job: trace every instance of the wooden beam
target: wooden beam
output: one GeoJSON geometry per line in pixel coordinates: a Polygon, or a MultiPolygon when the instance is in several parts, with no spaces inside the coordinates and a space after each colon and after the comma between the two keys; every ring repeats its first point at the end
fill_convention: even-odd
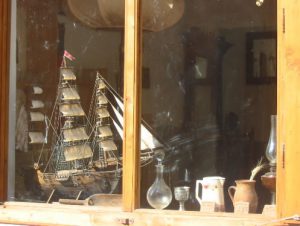
{"type": "Polygon", "coordinates": [[[283,40],[284,36],[282,31],[283,29],[283,0],[278,0],[277,3],[277,47],[278,45],[277,52],[277,169],[276,176],[277,174],[276,183],[277,183],[276,188],[277,216],[282,218],[282,209],[280,205],[284,200],[284,193],[283,186],[281,186],[281,183],[284,183],[284,167],[282,166],[283,158],[283,150],[282,150],[284,143],[284,113],[285,112],[280,109],[284,109],[284,97],[283,99],[284,91],[284,77],[282,73],[284,67],[283,48],[284,50],[283,44],[284,44],[283,40]]]}
{"type": "Polygon", "coordinates": [[[0,115],[0,201],[3,201],[7,199],[7,161],[8,137],[8,97],[9,75],[9,57],[10,35],[10,0],[1,0],[0,3],[0,64],[0,110],[1,108],[0,115]]]}
{"type": "Polygon", "coordinates": [[[299,193],[300,181],[299,175],[300,169],[300,89],[300,44],[299,39],[300,1],[296,0],[292,1],[278,0],[278,121],[278,139],[277,154],[278,158],[277,165],[277,199],[278,213],[279,217],[288,217],[296,214],[300,214],[300,197],[299,193]]]}
{"type": "Polygon", "coordinates": [[[141,0],[125,0],[125,31],[124,38],[125,36],[124,49],[124,103],[125,107],[124,114],[124,128],[123,151],[123,165],[124,163],[123,172],[123,210],[129,212],[139,207],[140,201],[140,169],[139,164],[140,136],[141,110],[141,32],[141,0]]]}

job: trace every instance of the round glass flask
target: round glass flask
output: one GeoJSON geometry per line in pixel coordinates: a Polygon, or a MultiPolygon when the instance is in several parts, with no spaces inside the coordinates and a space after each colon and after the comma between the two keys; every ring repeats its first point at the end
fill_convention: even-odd
{"type": "Polygon", "coordinates": [[[164,169],[164,165],[159,161],[157,165],[156,166],[156,177],[154,182],[148,190],[147,193],[147,200],[150,205],[151,206],[156,209],[163,209],[165,208],[171,203],[172,199],[172,192],[170,188],[165,182],[163,176],[164,169]]]}

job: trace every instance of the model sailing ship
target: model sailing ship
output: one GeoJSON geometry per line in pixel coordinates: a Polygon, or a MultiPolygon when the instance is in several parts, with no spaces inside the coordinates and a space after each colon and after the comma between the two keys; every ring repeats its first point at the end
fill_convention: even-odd
{"type": "MultiPolygon", "coordinates": [[[[67,196],[74,197],[81,191],[85,191],[86,194],[103,193],[114,193],[122,174],[122,156],[114,140],[115,135],[113,131],[116,131],[122,139],[123,133],[123,113],[124,107],[121,99],[118,95],[98,72],[96,77],[88,116],[85,112],[81,105],[75,74],[71,68],[60,67],[60,77],[52,113],[50,117],[44,115],[38,110],[45,106],[41,101],[37,100],[32,101],[32,109],[30,116],[32,122],[44,122],[45,126],[45,132],[29,132],[30,144],[40,144],[41,148],[37,160],[34,164],[41,187],[48,195],[54,189],[67,196]],[[111,129],[114,125],[115,129],[111,129]]],[[[151,162],[154,150],[163,146],[143,124],[141,127],[141,166],[151,162]]],[[[34,87],[34,94],[38,96],[44,91],[39,87],[34,87]]]]}

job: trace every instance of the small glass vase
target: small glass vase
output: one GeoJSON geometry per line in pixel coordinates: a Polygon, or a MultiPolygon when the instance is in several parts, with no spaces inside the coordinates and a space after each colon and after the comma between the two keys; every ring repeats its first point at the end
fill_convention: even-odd
{"type": "Polygon", "coordinates": [[[164,165],[159,162],[156,166],[156,177],[154,182],[148,190],[147,193],[147,200],[151,207],[155,208],[156,209],[163,209],[165,208],[171,203],[172,199],[172,192],[170,188],[165,182],[163,176],[164,169],[164,165]]]}

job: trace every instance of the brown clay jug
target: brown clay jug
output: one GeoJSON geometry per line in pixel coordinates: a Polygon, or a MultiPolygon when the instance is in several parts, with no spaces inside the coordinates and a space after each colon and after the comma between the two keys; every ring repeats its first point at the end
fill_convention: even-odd
{"type": "Polygon", "coordinates": [[[228,193],[233,203],[234,206],[236,202],[248,202],[249,204],[249,212],[251,213],[255,213],[257,208],[258,200],[257,194],[255,190],[255,185],[256,181],[254,180],[235,180],[236,186],[230,186],[228,189],[228,193]]]}

